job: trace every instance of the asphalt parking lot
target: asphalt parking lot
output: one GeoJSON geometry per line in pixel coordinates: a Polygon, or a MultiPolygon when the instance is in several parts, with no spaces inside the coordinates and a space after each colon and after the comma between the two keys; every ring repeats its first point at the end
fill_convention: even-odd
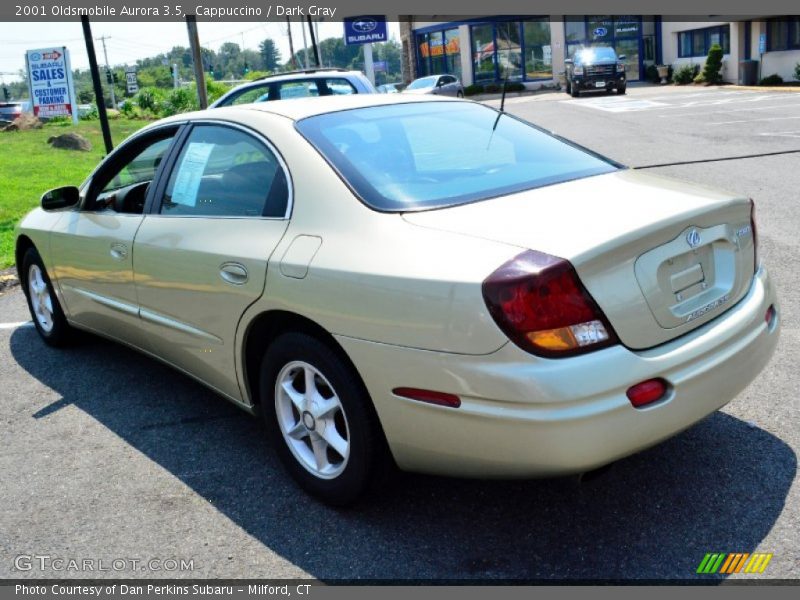
{"type": "Polygon", "coordinates": [[[706,552],[767,552],[775,554],[762,577],[800,579],[800,487],[797,480],[800,411],[798,265],[800,153],[727,160],[715,159],[800,150],[800,93],[738,91],[734,89],[631,87],[625,97],[598,95],[573,99],[563,93],[508,98],[505,109],[632,167],[688,161],[650,171],[736,191],[756,200],[760,251],[776,282],[781,299],[782,337],[775,358],[751,386],[724,409],[674,439],[620,462],[599,478],[578,485],[573,479],[491,482],[399,475],[385,491],[353,510],[332,510],[305,496],[289,481],[268,449],[261,424],[187,378],[126,348],[88,336],[70,350],[50,350],[25,323],[29,318],[19,289],[0,295],[0,419],[3,443],[0,455],[0,577],[78,577],[87,573],[14,569],[19,555],[84,559],[193,560],[193,571],[130,570],[88,573],[93,577],[312,577],[326,580],[379,579],[696,578],[695,569],[706,552]]]}

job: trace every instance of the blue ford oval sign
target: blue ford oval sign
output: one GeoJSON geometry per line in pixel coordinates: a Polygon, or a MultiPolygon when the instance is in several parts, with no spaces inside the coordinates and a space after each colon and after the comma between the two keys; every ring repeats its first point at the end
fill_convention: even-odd
{"type": "Polygon", "coordinates": [[[604,37],[606,36],[608,32],[606,28],[602,27],[598,27],[593,30],[593,33],[594,37],[604,37]]]}

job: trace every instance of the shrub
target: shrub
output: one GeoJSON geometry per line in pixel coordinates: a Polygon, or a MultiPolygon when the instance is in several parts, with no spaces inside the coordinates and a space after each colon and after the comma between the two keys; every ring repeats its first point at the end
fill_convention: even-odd
{"type": "Polygon", "coordinates": [[[478,94],[484,93],[484,86],[480,84],[473,84],[465,87],[464,92],[466,96],[472,96],[478,94]]]}
{"type": "Polygon", "coordinates": [[[780,75],[776,74],[772,74],[765,77],[760,80],[759,85],[766,86],[770,86],[781,85],[784,81],[780,75]]]}
{"type": "Polygon", "coordinates": [[[494,83],[489,83],[484,86],[484,92],[489,93],[497,93],[501,91],[501,87],[500,84],[494,83]]]}
{"type": "MultiPolygon", "coordinates": [[[[524,85],[520,82],[508,82],[506,85],[506,92],[520,92],[526,89],[524,85]]],[[[501,92],[502,90],[502,84],[501,86],[501,92]]]]}
{"type": "Polygon", "coordinates": [[[713,44],[710,48],[708,54],[702,73],[705,82],[712,84],[719,83],[722,79],[721,73],[722,67],[723,50],[719,44],[713,44]]]}
{"type": "Polygon", "coordinates": [[[145,111],[149,111],[155,114],[159,114],[161,106],[161,103],[164,99],[164,93],[161,89],[152,87],[145,87],[140,90],[135,97],[135,104],[141,109],[145,111]]]}
{"type": "Polygon", "coordinates": [[[695,65],[686,64],[676,68],[673,73],[672,80],[676,85],[685,85],[690,83],[693,81],[696,72],[695,65]]]}
{"type": "Polygon", "coordinates": [[[700,84],[705,83],[707,82],[706,77],[704,72],[700,72],[693,78],[693,82],[696,84],[700,84]]]}
{"type": "Polygon", "coordinates": [[[193,89],[183,87],[172,90],[167,97],[162,103],[159,112],[160,116],[169,116],[180,113],[192,111],[198,109],[198,104],[196,94],[193,89]]]}
{"type": "Polygon", "coordinates": [[[84,121],[90,121],[99,119],[99,113],[96,105],[92,105],[91,109],[85,112],[79,114],[79,120],[84,121]]]}
{"type": "Polygon", "coordinates": [[[800,62],[796,64],[794,71],[794,79],[800,80],[800,62]]]}
{"type": "Polygon", "coordinates": [[[130,99],[125,99],[121,105],[119,110],[122,115],[127,118],[134,118],[138,116],[135,103],[130,99]]]}

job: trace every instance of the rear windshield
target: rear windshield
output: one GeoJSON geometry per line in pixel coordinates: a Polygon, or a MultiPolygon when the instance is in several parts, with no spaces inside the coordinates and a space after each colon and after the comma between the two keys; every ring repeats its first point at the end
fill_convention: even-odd
{"type": "Polygon", "coordinates": [[[428,102],[390,105],[349,110],[310,117],[299,121],[296,127],[334,167],[362,200],[377,210],[399,212],[437,208],[467,203],[561,182],[610,172],[618,169],[612,163],[552,136],[529,124],[485,106],[468,102],[428,102]]]}

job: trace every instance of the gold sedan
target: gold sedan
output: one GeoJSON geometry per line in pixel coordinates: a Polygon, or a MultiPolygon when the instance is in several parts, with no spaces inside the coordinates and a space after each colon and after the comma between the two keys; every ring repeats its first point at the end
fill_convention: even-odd
{"type": "Polygon", "coordinates": [[[630,170],[504,113],[473,102],[390,95],[358,95],[246,105],[171,117],[144,128],[109,155],[80,187],[52,189],[18,227],[17,260],[36,328],[48,344],[64,345],[75,327],[117,340],[172,365],[253,414],[263,413],[271,442],[292,476],[307,490],[333,504],[351,503],[392,464],[413,471],[479,477],[533,477],[586,471],[646,448],[683,430],[733,399],[766,365],[778,342],[779,314],[775,291],[758,257],[751,200],[630,170]]]}

